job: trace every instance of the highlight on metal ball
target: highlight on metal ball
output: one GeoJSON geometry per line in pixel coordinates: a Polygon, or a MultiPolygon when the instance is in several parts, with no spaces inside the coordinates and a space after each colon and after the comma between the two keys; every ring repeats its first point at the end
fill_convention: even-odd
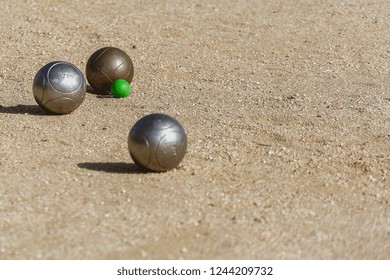
{"type": "Polygon", "coordinates": [[[68,62],[62,61],[55,61],[47,64],[40,69],[36,74],[33,81],[33,94],[36,101],[41,108],[48,114],[68,114],[77,109],[83,103],[86,93],[86,84],[84,76],[76,66],[68,62]]]}
{"type": "Polygon", "coordinates": [[[164,114],[150,114],[139,119],[131,129],[128,138],[128,147],[131,157],[136,164],[150,171],[161,172],[170,170],[178,166],[184,157],[187,149],[187,136],[183,127],[176,119],[164,114]]]}

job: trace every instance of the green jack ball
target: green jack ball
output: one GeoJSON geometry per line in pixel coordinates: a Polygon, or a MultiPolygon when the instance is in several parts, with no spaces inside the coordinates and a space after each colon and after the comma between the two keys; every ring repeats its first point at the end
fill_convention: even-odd
{"type": "Polygon", "coordinates": [[[127,81],[123,79],[119,79],[114,82],[111,87],[111,94],[116,98],[123,98],[129,96],[131,90],[131,86],[130,85],[127,81]]]}

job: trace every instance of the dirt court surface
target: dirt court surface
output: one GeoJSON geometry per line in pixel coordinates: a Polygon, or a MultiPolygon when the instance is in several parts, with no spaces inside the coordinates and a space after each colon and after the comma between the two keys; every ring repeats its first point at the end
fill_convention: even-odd
{"type": "Polygon", "coordinates": [[[156,1],[116,1],[13,0],[2,3],[0,14],[0,259],[390,259],[390,2],[383,0],[296,0],[156,1]],[[104,46],[114,46],[126,51],[134,61],[135,71],[131,96],[124,99],[104,98],[88,93],[83,104],[70,115],[52,116],[43,114],[33,98],[32,81],[39,68],[50,61],[63,60],[73,63],[84,73],[87,60],[94,51],[104,46]],[[188,152],[178,168],[167,173],[140,173],[128,154],[127,137],[130,129],[139,118],[149,113],[165,113],[174,117],[185,127],[188,137],[188,152]]]}

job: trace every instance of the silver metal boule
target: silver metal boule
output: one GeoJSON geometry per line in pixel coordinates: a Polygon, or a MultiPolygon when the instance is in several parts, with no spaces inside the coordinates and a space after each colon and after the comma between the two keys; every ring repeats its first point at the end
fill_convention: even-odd
{"type": "Polygon", "coordinates": [[[135,163],[149,170],[158,172],[167,171],[177,167],[184,157],[187,149],[187,137],[184,129],[178,121],[168,115],[162,114],[150,114],[137,121],[130,131],[128,138],[128,148],[131,156],[135,163]]]}
{"type": "Polygon", "coordinates": [[[86,93],[86,84],[84,76],[77,67],[70,63],[62,61],[49,62],[37,72],[33,81],[33,94],[36,101],[41,108],[46,112],[52,114],[69,114],[80,106],[84,100],[86,93]]]}

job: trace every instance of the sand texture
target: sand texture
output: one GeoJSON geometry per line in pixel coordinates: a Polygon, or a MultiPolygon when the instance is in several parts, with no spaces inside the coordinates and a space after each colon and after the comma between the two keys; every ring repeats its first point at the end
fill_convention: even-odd
{"type": "Polygon", "coordinates": [[[159,1],[155,0],[117,1],[14,0],[2,2],[0,15],[0,259],[390,259],[390,2],[386,0],[293,0],[159,1]],[[103,97],[88,93],[83,104],[70,115],[46,116],[35,102],[32,92],[32,81],[37,71],[48,62],[62,60],[74,63],[84,74],[87,60],[94,51],[105,46],[119,47],[131,56],[135,69],[131,96],[123,99],[103,97]],[[139,118],[149,113],[165,113],[177,119],[187,131],[188,151],[179,168],[165,173],[141,173],[128,154],[127,139],[130,129],[139,118]]]}

